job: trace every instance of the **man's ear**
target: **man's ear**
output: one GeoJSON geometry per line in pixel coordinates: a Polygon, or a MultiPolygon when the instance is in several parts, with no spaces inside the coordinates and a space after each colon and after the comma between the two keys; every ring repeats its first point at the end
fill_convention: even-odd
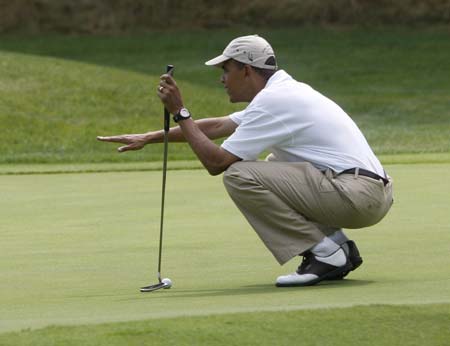
{"type": "Polygon", "coordinates": [[[245,77],[249,77],[253,72],[252,67],[249,65],[244,65],[245,73],[245,77]]]}

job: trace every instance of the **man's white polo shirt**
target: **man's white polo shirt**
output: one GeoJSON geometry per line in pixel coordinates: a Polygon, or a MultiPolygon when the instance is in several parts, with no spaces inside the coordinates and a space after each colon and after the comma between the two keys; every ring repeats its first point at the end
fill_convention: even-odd
{"type": "Polygon", "coordinates": [[[281,69],[275,73],[268,81],[264,89],[259,92],[245,110],[231,114],[230,117],[238,126],[233,134],[223,142],[222,147],[226,150],[244,160],[256,160],[263,151],[267,150],[275,155],[277,161],[298,162],[306,161],[311,163],[320,170],[330,168],[337,172],[357,167],[369,170],[383,177],[384,172],[381,164],[374,154],[360,130],[350,117],[335,103],[306,84],[298,82],[281,69]]]}

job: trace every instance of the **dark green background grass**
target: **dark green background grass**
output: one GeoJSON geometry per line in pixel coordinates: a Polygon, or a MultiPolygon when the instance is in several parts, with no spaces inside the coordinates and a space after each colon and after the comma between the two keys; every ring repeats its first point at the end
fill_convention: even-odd
{"type": "MultiPolygon", "coordinates": [[[[0,119],[3,137],[0,146],[0,163],[87,162],[161,160],[161,149],[160,145],[148,146],[144,151],[117,155],[114,145],[96,143],[95,135],[141,132],[161,127],[161,105],[155,93],[158,78],[168,62],[176,65],[176,76],[183,93],[185,102],[196,118],[227,114],[246,105],[231,105],[219,81],[220,70],[203,66],[204,61],[220,53],[229,40],[237,35],[254,33],[249,31],[199,31],[154,33],[138,36],[106,37],[70,37],[54,36],[29,38],[13,36],[0,37],[0,89],[2,93],[0,104],[0,119]]],[[[408,29],[370,29],[334,30],[302,28],[298,29],[265,31],[259,32],[271,41],[278,55],[279,65],[301,81],[305,81],[337,102],[351,115],[362,129],[377,154],[443,152],[450,152],[450,58],[450,35],[447,29],[412,30],[408,29]]],[[[170,152],[170,159],[189,160],[194,158],[188,146],[177,143],[170,152]]]]}

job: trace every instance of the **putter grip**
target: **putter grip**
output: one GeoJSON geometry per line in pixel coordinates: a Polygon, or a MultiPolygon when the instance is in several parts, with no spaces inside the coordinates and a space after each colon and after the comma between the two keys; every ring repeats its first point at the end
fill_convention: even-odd
{"type": "MultiPolygon", "coordinates": [[[[167,132],[169,131],[170,125],[170,115],[169,111],[165,108],[164,109],[164,131],[167,132]]],[[[167,65],[166,69],[166,73],[170,74],[172,77],[174,66],[172,65],[167,65]]]]}

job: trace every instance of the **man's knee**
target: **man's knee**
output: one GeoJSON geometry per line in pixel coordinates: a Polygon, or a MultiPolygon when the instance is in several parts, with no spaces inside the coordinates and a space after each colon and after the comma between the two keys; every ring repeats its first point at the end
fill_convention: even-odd
{"type": "Polygon", "coordinates": [[[223,182],[225,186],[228,190],[228,187],[233,187],[236,183],[236,181],[239,176],[240,168],[239,170],[238,164],[241,162],[235,162],[227,168],[227,169],[223,174],[223,182]]]}
{"type": "Polygon", "coordinates": [[[233,190],[239,190],[243,189],[248,182],[253,180],[250,173],[248,169],[248,162],[243,162],[242,161],[233,163],[224,173],[223,176],[223,182],[225,186],[230,194],[233,190]]]}

